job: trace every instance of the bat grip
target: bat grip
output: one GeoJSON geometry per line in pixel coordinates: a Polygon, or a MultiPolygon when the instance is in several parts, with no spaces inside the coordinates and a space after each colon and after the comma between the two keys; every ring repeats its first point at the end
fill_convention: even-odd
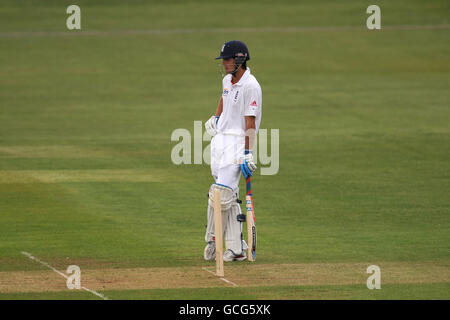
{"type": "Polygon", "coordinates": [[[251,197],[252,193],[251,184],[251,180],[249,176],[246,180],[246,195],[250,195],[251,197]]]}

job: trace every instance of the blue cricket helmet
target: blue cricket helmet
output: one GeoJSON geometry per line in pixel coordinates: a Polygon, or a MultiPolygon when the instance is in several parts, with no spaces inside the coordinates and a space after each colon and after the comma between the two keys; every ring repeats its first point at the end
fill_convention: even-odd
{"type": "Polygon", "coordinates": [[[215,58],[216,59],[228,59],[230,58],[243,57],[238,60],[244,60],[240,63],[243,63],[248,60],[250,60],[250,57],[248,49],[246,45],[241,41],[236,40],[232,40],[227,42],[222,46],[219,57],[215,58]]]}

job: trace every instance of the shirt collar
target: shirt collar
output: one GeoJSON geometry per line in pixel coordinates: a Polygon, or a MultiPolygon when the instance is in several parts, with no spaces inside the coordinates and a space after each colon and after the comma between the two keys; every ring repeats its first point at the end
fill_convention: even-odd
{"type": "MultiPolygon", "coordinates": [[[[246,70],[238,82],[234,84],[232,84],[230,85],[236,86],[240,86],[244,84],[248,77],[250,73],[250,68],[248,67],[247,66],[246,70]]],[[[230,77],[230,83],[231,81],[232,77],[231,79],[230,77]]]]}

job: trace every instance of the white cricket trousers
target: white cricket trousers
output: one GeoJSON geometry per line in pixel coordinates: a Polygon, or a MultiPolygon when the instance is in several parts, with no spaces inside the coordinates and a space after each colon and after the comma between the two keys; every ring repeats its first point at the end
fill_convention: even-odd
{"type": "MultiPolygon", "coordinates": [[[[245,136],[218,133],[211,139],[211,172],[216,184],[228,186],[232,189],[235,200],[239,199],[239,182],[241,173],[240,166],[240,160],[244,154],[245,146],[245,136]]],[[[241,206],[236,202],[232,205],[232,209],[227,212],[223,212],[223,229],[226,249],[231,249],[235,254],[239,254],[243,251],[242,234],[242,222],[237,221],[237,215],[241,214],[241,206]]],[[[205,237],[207,242],[212,240],[214,227],[213,211],[210,207],[208,210],[208,224],[205,237]]]]}

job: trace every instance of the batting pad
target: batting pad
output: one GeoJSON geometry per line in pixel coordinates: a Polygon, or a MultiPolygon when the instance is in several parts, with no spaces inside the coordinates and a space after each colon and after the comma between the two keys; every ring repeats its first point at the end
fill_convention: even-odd
{"type": "Polygon", "coordinates": [[[214,241],[214,199],[213,195],[215,189],[219,189],[220,193],[222,212],[222,218],[223,234],[224,236],[227,228],[228,218],[229,217],[233,201],[236,202],[233,195],[232,189],[222,185],[212,184],[209,190],[208,198],[207,218],[207,222],[205,238],[206,242],[214,241]]]}

